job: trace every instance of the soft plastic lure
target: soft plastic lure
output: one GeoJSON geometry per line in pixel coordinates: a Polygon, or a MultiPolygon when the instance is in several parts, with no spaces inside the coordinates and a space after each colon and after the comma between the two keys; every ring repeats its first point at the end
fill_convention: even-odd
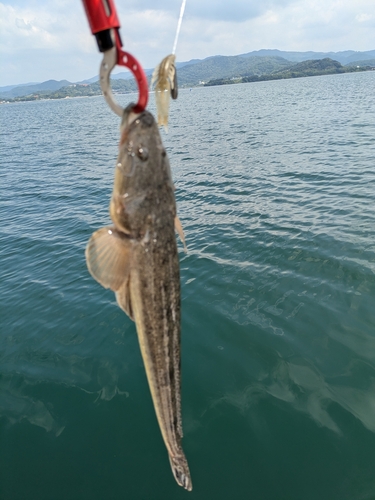
{"type": "Polygon", "coordinates": [[[175,64],[176,55],[172,54],[165,57],[155,69],[152,76],[151,87],[155,82],[155,97],[157,109],[158,126],[164,126],[165,130],[168,131],[168,122],[170,98],[176,99],[178,94],[177,79],[175,64]]]}
{"type": "Polygon", "coordinates": [[[168,124],[170,97],[176,100],[178,95],[177,74],[175,64],[176,55],[175,54],[183,16],[186,4],[186,0],[182,0],[181,8],[172,53],[164,58],[158,66],[154,70],[151,81],[151,86],[155,85],[155,97],[157,109],[158,121],[159,126],[164,126],[165,130],[168,131],[168,124]]]}

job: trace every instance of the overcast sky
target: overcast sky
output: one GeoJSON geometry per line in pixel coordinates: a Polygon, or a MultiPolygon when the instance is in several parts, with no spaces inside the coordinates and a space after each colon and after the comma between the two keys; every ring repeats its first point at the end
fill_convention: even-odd
{"type": "MultiPolygon", "coordinates": [[[[375,0],[188,0],[177,50],[177,60],[182,61],[216,55],[235,55],[264,48],[297,51],[312,51],[375,50],[375,0]]],[[[0,3],[0,86],[31,82],[41,82],[49,79],[79,81],[96,75],[101,58],[92,35],[80,0],[7,0],[0,3]]],[[[181,0],[115,0],[121,26],[121,33],[125,49],[134,55],[145,68],[152,68],[166,55],[171,53],[181,4],[181,0]]]]}

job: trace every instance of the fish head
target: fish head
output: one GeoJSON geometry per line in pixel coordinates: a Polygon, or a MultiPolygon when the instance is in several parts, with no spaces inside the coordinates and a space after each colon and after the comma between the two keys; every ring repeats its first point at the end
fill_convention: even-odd
{"type": "Polygon", "coordinates": [[[119,147],[119,153],[115,171],[115,179],[110,208],[111,218],[118,229],[137,238],[145,234],[150,221],[154,220],[158,211],[165,208],[175,211],[175,205],[171,173],[168,158],[160,136],[159,130],[153,115],[147,111],[137,114],[132,111],[132,105],[129,105],[124,111],[121,127],[121,135],[119,147]]]}

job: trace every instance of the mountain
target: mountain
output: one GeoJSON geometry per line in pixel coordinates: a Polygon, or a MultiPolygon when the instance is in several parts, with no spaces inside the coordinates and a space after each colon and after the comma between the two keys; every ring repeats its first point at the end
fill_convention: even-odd
{"type": "Polygon", "coordinates": [[[253,57],[231,56],[213,56],[192,64],[185,65],[178,70],[178,81],[181,86],[196,85],[203,81],[207,81],[212,79],[225,78],[235,78],[244,75],[259,75],[285,68],[291,66],[290,62],[280,57],[253,57]]]}
{"type": "Polygon", "coordinates": [[[38,82],[27,82],[29,83],[21,84],[17,84],[0,87],[0,93],[9,91],[16,87],[23,87],[27,86],[36,85],[40,83],[38,82]]]}
{"type": "Polygon", "coordinates": [[[314,76],[337,74],[343,73],[365,71],[370,68],[367,66],[363,66],[363,67],[351,65],[345,66],[338,62],[329,58],[325,58],[320,60],[314,59],[300,62],[292,65],[288,68],[272,72],[268,74],[256,75],[245,75],[239,78],[233,79],[219,79],[211,80],[204,85],[207,86],[223,85],[237,83],[246,83],[264,81],[295,78],[314,76]]]}
{"type": "MultiPolygon", "coordinates": [[[[128,70],[129,71],[124,71],[117,73],[111,73],[111,80],[120,80],[118,79],[128,80],[133,78],[133,74],[128,70]]],[[[80,84],[90,84],[95,83],[99,81],[99,75],[83,80],[79,82],[76,83],[80,84]]],[[[152,70],[144,70],[146,74],[146,75],[152,72],[152,70]]]]}
{"type": "Polygon", "coordinates": [[[366,66],[375,67],[375,58],[371,59],[361,60],[358,60],[354,61],[345,65],[346,66],[357,66],[361,67],[366,66]]]}
{"type": "MultiPolygon", "coordinates": [[[[206,80],[214,78],[223,78],[234,76],[231,72],[238,74],[248,73],[260,74],[271,71],[271,65],[273,60],[275,70],[277,67],[277,60],[280,65],[287,63],[281,61],[282,58],[290,63],[295,63],[308,60],[330,58],[339,62],[344,65],[351,64],[359,65],[357,61],[361,61],[367,65],[371,65],[371,59],[375,58],[375,50],[363,52],[354,51],[330,52],[312,52],[314,51],[302,52],[282,51],[275,49],[263,49],[235,56],[213,56],[203,59],[194,59],[183,62],[176,62],[176,67],[178,70],[178,78],[181,85],[194,85],[200,80],[206,80]],[[246,62],[242,59],[253,59],[253,62],[246,62]],[[255,57],[263,60],[256,62],[255,57]],[[268,57],[268,65],[264,64],[268,57]]],[[[111,79],[115,80],[122,79],[128,80],[132,78],[132,74],[129,70],[111,74],[111,79]]],[[[99,76],[95,76],[77,83],[93,83],[99,80],[99,76]]],[[[152,75],[153,68],[144,70],[147,76],[152,75]]]]}
{"type": "MultiPolygon", "coordinates": [[[[230,83],[247,82],[327,74],[340,73],[365,69],[375,66],[375,50],[364,52],[349,51],[333,53],[337,58],[325,57],[327,53],[309,52],[290,52],[266,49],[235,56],[212,56],[202,60],[196,59],[176,64],[179,87],[190,87],[204,84],[219,85],[230,83]]],[[[7,100],[34,100],[43,98],[56,99],[67,97],[88,96],[99,95],[101,92],[98,81],[98,77],[94,77],[74,84],[66,80],[57,81],[51,80],[37,84],[16,86],[6,91],[0,88],[0,99],[7,100]]],[[[136,91],[136,83],[130,70],[111,75],[111,85],[114,92],[120,93],[136,91]]],[[[145,73],[150,81],[153,69],[146,69],[145,73]]]]}
{"type": "MultiPolygon", "coordinates": [[[[319,52],[307,51],[309,52],[281,51],[277,49],[263,49],[234,56],[212,56],[205,59],[193,59],[188,61],[176,63],[180,85],[196,85],[200,81],[206,81],[211,79],[228,78],[248,73],[250,76],[264,73],[273,70],[281,69],[285,61],[295,63],[308,60],[330,58],[339,62],[344,65],[367,66],[374,66],[375,50],[363,51],[319,52]],[[244,59],[252,59],[251,63],[244,61],[244,59]],[[257,62],[253,58],[259,58],[262,60],[257,62]]],[[[0,87],[0,98],[9,99],[48,90],[55,91],[72,83],[66,80],[59,81],[51,80],[40,83],[31,82],[26,84],[12,85],[0,87]]],[[[133,79],[130,71],[123,71],[111,75],[112,80],[122,79],[127,80],[133,79]]],[[[76,83],[81,84],[90,84],[99,81],[98,75],[76,83]]],[[[147,76],[152,74],[153,68],[144,70],[147,76]]]]}
{"type": "MultiPolygon", "coordinates": [[[[75,83],[79,84],[89,84],[97,82],[99,79],[99,75],[92,77],[88,79],[83,80],[75,83]]],[[[111,75],[111,77],[112,79],[114,75],[111,75]]]]}
{"type": "Polygon", "coordinates": [[[263,49],[265,50],[255,51],[236,56],[212,56],[202,60],[195,59],[187,62],[177,68],[178,81],[180,86],[192,86],[197,85],[201,82],[218,79],[233,79],[241,77],[248,77],[259,76],[272,73],[290,68],[293,64],[305,61],[329,59],[337,61],[343,65],[348,64],[362,66],[372,66],[371,62],[375,55],[375,50],[364,52],[360,52],[352,51],[323,53],[315,52],[292,52],[263,49]],[[362,61],[361,65],[357,61],[362,61]]]}
{"type": "Polygon", "coordinates": [[[304,61],[296,64],[285,70],[279,71],[273,73],[274,76],[279,76],[282,78],[290,78],[310,76],[320,75],[327,74],[332,74],[345,72],[345,69],[340,62],[328,58],[318,59],[304,61]]]}
{"type": "Polygon", "coordinates": [[[5,92],[0,92],[0,98],[6,99],[24,96],[42,91],[54,91],[66,86],[71,85],[71,82],[64,80],[59,81],[53,80],[49,80],[44,82],[36,84],[30,85],[21,85],[14,87],[10,90],[5,92]]]}
{"type": "Polygon", "coordinates": [[[245,54],[241,54],[241,57],[252,57],[256,56],[260,57],[271,56],[281,57],[289,61],[296,62],[301,62],[307,60],[330,58],[339,62],[344,65],[361,60],[361,61],[375,58],[375,50],[366,51],[362,52],[349,50],[348,51],[334,52],[312,52],[314,51],[302,52],[282,51],[275,49],[261,49],[263,50],[253,51],[245,54]]]}
{"type": "MultiPolygon", "coordinates": [[[[132,73],[129,70],[111,74],[111,80],[117,80],[122,79],[127,80],[133,78],[132,73]]],[[[176,62],[176,68],[178,69],[190,64],[194,64],[202,61],[198,59],[194,59],[189,61],[183,62],[176,62]]],[[[99,79],[99,75],[86,79],[77,83],[83,84],[88,82],[89,84],[97,82],[99,79]]],[[[148,69],[144,69],[144,71],[147,76],[151,76],[155,68],[150,68],[148,69]]],[[[1,92],[1,87],[0,90],[1,92]]]]}

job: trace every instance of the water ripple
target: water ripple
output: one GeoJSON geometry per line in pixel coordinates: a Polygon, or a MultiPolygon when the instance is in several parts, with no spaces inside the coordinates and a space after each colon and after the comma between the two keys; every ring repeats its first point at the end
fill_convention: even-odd
{"type": "MultiPolygon", "coordinates": [[[[375,310],[375,214],[373,207],[375,176],[374,72],[186,90],[172,103],[170,135],[163,135],[173,171],[179,215],[186,235],[188,254],[180,246],[182,295],[183,389],[185,444],[199,498],[245,498],[281,500],[279,485],[283,485],[283,498],[359,499],[358,491],[372,491],[375,462],[375,310]]],[[[87,272],[83,250],[92,232],[109,222],[108,207],[117,152],[119,122],[100,98],[22,103],[0,107],[3,121],[1,170],[0,231],[1,246],[0,433],[5,444],[0,451],[0,460],[7,473],[0,481],[19,498],[72,498],[72,492],[62,479],[74,457],[80,500],[95,498],[111,484],[114,499],[122,497],[125,486],[129,498],[141,498],[139,487],[144,484],[144,498],[154,498],[153,484],[161,484],[162,498],[179,498],[167,467],[149,396],[133,323],[116,306],[113,293],[98,286],[87,272]],[[42,477],[33,497],[9,469],[18,477],[42,477]],[[20,441],[25,464],[20,463],[20,441]],[[49,470],[45,482],[40,470],[49,470]],[[146,468],[149,482],[143,482],[146,468]],[[88,478],[82,491],[82,478],[88,478]]],[[[124,104],[133,96],[117,96],[124,104]]]]}

